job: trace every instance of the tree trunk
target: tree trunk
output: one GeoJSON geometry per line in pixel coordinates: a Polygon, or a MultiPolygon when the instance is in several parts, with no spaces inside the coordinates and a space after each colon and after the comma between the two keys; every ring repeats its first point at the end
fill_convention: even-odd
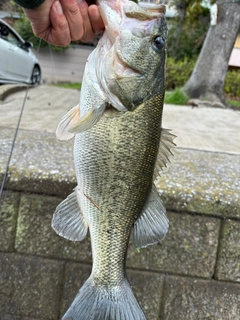
{"type": "Polygon", "coordinates": [[[219,1],[218,8],[218,14],[217,25],[213,26],[210,26],[208,33],[193,72],[191,76],[183,88],[184,91],[192,98],[206,99],[212,101],[225,102],[224,95],[224,86],[226,73],[228,69],[228,64],[235,40],[239,31],[240,25],[240,2],[237,3],[232,0],[232,2],[225,2],[219,1]]]}

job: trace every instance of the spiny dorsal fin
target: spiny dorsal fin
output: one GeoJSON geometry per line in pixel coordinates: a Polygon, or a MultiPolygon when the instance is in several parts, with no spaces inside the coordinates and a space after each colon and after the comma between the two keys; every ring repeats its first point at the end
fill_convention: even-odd
{"type": "Polygon", "coordinates": [[[176,146],[176,144],[172,141],[177,137],[171,133],[169,129],[163,129],[162,127],[161,133],[161,137],[159,149],[155,166],[154,172],[154,176],[153,177],[155,181],[160,175],[160,171],[164,170],[162,169],[166,167],[167,167],[167,163],[170,162],[169,157],[174,155],[173,154],[171,151],[172,148],[176,146]]]}
{"type": "Polygon", "coordinates": [[[52,227],[57,234],[67,239],[74,241],[80,241],[84,239],[87,233],[88,225],[81,211],[78,200],[79,196],[79,189],[75,188],[74,192],[72,193],[64,200],[59,204],[53,216],[52,223],[52,227]]]}
{"type": "Polygon", "coordinates": [[[147,247],[147,246],[158,242],[163,239],[166,234],[168,230],[168,220],[166,216],[166,210],[162,203],[160,196],[157,191],[157,190],[153,183],[152,188],[149,196],[147,201],[141,214],[136,221],[133,228],[132,238],[134,246],[138,248],[147,247]]]}
{"type": "Polygon", "coordinates": [[[71,109],[64,115],[59,124],[56,130],[56,135],[57,139],[62,140],[68,140],[74,137],[74,134],[69,132],[70,129],[79,121],[80,115],[80,109],[79,104],[71,109]]]}

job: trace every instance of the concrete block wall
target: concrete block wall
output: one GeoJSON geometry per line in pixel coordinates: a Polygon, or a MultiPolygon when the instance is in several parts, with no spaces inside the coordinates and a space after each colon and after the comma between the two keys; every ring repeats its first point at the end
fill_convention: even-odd
{"type": "MultiPolygon", "coordinates": [[[[240,156],[183,149],[176,149],[172,164],[157,182],[157,186],[167,208],[170,222],[170,229],[165,239],[160,243],[138,251],[130,245],[127,258],[127,273],[131,284],[148,320],[195,320],[199,319],[224,320],[240,320],[240,213],[239,180],[240,156]]],[[[72,301],[79,289],[91,272],[91,252],[89,235],[85,241],[75,243],[59,237],[51,228],[51,219],[56,206],[76,186],[69,143],[56,142],[54,134],[23,131],[19,135],[1,207],[0,228],[0,320],[59,320],[72,301]]],[[[11,129],[1,129],[2,150],[7,150],[10,143],[11,129]]],[[[0,180],[5,168],[4,151],[0,151],[0,180]]]]}

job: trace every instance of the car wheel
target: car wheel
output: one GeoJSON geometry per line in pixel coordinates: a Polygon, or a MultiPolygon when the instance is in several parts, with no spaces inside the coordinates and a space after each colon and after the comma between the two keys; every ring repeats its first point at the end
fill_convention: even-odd
{"type": "Polygon", "coordinates": [[[41,82],[41,73],[40,69],[38,65],[35,65],[33,69],[33,70],[31,78],[31,84],[35,86],[39,85],[41,82]]]}

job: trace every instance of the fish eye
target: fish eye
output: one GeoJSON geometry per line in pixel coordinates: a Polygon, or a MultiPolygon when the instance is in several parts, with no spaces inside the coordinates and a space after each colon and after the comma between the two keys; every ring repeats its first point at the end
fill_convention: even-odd
{"type": "Polygon", "coordinates": [[[164,38],[160,36],[156,36],[153,40],[153,49],[156,51],[158,51],[162,49],[165,45],[165,40],[164,38]]]}

